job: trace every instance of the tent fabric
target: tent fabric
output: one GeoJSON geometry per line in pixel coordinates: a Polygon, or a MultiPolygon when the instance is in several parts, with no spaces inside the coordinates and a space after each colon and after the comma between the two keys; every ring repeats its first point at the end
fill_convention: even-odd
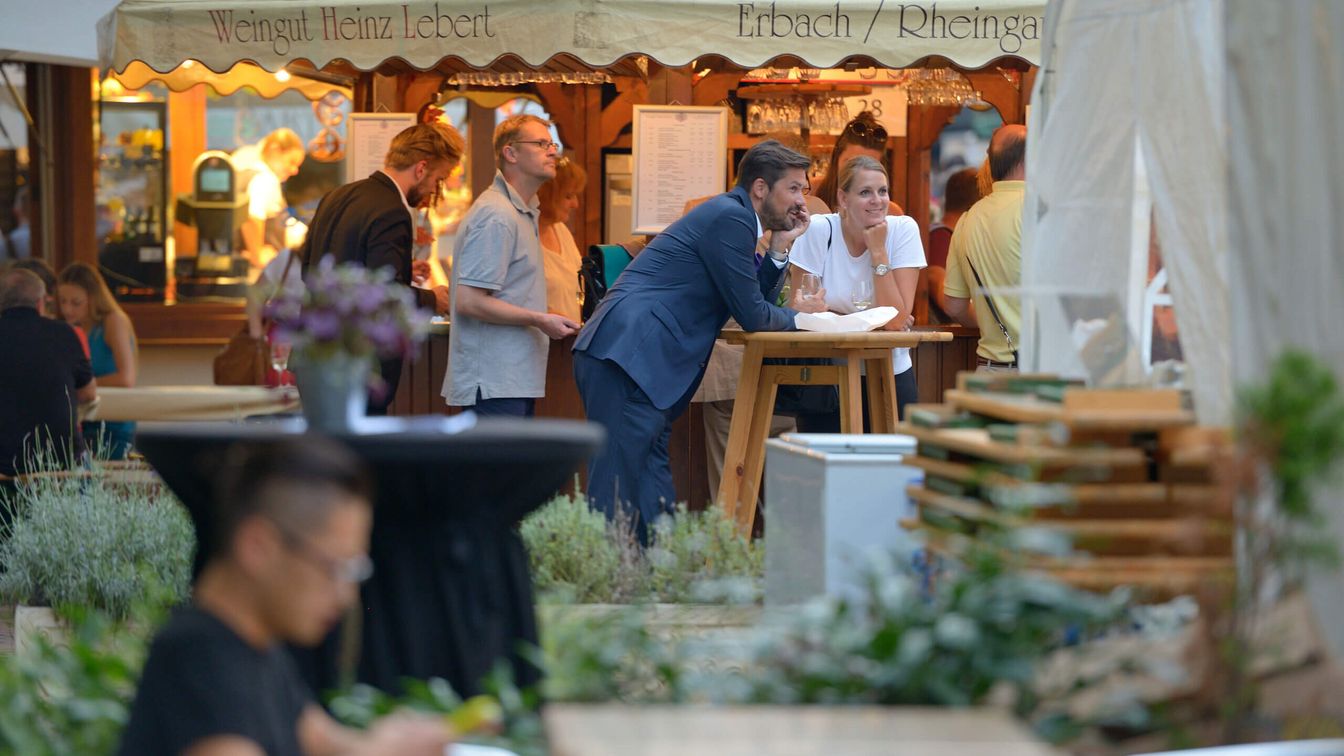
{"type": "MultiPolygon", "coordinates": [[[[1344,5],[1330,0],[1264,4],[1255,0],[1226,0],[1226,15],[1230,173],[1230,283],[1234,345],[1232,368],[1237,383],[1263,382],[1269,367],[1286,347],[1302,348],[1330,366],[1344,383],[1344,196],[1344,45],[1344,5]]],[[[1315,572],[1307,585],[1322,631],[1330,640],[1337,658],[1344,657],[1344,578],[1337,569],[1315,572]]],[[[1336,543],[1344,543],[1344,514],[1338,486],[1330,485],[1319,491],[1316,504],[1326,514],[1336,543]]]]}
{"type": "Polygon", "coordinates": [[[245,88],[264,98],[271,99],[289,91],[297,91],[309,100],[317,101],[332,93],[340,93],[348,98],[352,96],[351,87],[305,77],[300,72],[281,78],[252,64],[240,62],[226,73],[220,75],[200,65],[182,66],[165,73],[159,73],[137,60],[115,77],[125,88],[135,90],[156,82],[175,92],[183,92],[201,84],[208,84],[218,95],[227,96],[245,88]]]}
{"type": "Polygon", "coordinates": [[[119,72],[136,59],[163,73],[192,58],[221,73],[240,60],[254,62],[271,72],[302,58],[319,68],[339,58],[362,70],[371,70],[388,60],[401,59],[419,69],[429,69],[449,55],[484,68],[507,53],[537,67],[563,52],[594,66],[607,66],[628,55],[644,54],[666,65],[686,65],[702,55],[719,54],[746,68],[762,65],[781,55],[799,56],[817,67],[831,66],[851,56],[867,56],[886,66],[901,66],[938,55],[973,69],[1007,56],[1037,63],[1044,6],[1043,0],[918,0],[896,3],[849,3],[832,0],[684,0],[675,3],[664,0],[476,0],[395,2],[390,0],[329,0],[321,4],[288,0],[125,0],[99,24],[99,50],[103,64],[119,72]]]}
{"type": "MultiPolygon", "coordinates": [[[[1087,372],[1073,341],[1074,319],[1064,306],[1068,298],[1114,299],[1122,313],[1137,313],[1146,280],[1134,272],[1146,272],[1149,218],[1155,224],[1170,279],[1175,312],[1197,414],[1203,423],[1227,423],[1230,409],[1225,135],[1223,129],[1221,3],[1204,0],[1064,0],[1050,4],[1029,124],[1026,203],[1024,208],[1022,293],[1029,313],[1022,337],[1022,363],[1029,368],[1078,376],[1087,372]]],[[[1127,324],[1131,338],[1141,330],[1132,317],[1127,324]]]]}

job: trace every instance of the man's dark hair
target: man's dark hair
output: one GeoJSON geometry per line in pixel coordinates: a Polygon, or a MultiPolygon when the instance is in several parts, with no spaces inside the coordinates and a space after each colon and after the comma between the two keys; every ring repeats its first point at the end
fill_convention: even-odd
{"type": "Polygon", "coordinates": [[[980,199],[980,195],[977,180],[977,170],[973,168],[964,168],[953,173],[947,178],[944,194],[944,212],[963,212],[980,199]]]}
{"type": "Polygon", "coordinates": [[[997,146],[992,139],[989,154],[991,178],[996,181],[1002,180],[1021,164],[1025,160],[1026,138],[1014,135],[1004,135],[997,146]]]}
{"type": "Polygon", "coordinates": [[[211,533],[207,556],[213,558],[226,553],[241,523],[249,517],[260,515],[272,520],[284,531],[296,534],[305,532],[324,523],[334,504],[332,490],[368,501],[372,491],[369,477],[362,462],[344,446],[318,436],[308,436],[274,442],[237,444],[226,451],[226,462],[216,482],[211,533]]]}
{"type": "Polygon", "coordinates": [[[774,140],[766,140],[757,144],[747,151],[738,166],[737,187],[749,188],[757,178],[763,179],[768,187],[772,187],[790,169],[808,169],[811,164],[810,158],[795,151],[774,140]]]}

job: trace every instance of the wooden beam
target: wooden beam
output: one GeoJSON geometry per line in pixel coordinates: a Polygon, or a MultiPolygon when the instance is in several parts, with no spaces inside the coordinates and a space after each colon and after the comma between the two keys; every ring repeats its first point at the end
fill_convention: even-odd
{"type": "MultiPolygon", "coordinates": [[[[170,92],[168,96],[169,132],[172,136],[172,149],[169,154],[170,170],[170,206],[179,194],[191,194],[194,190],[193,165],[197,157],[206,150],[206,118],[207,86],[198,85],[185,92],[170,92]]],[[[198,230],[193,226],[175,222],[170,230],[174,239],[176,257],[195,257],[198,247],[198,230]]]]}
{"type": "Polygon", "coordinates": [[[31,103],[39,139],[31,140],[34,216],[32,220],[34,256],[45,256],[58,271],[75,260],[97,264],[98,251],[95,235],[94,179],[96,166],[92,138],[94,69],[54,65],[36,65],[27,69],[35,74],[36,81],[31,83],[31,103]]]}

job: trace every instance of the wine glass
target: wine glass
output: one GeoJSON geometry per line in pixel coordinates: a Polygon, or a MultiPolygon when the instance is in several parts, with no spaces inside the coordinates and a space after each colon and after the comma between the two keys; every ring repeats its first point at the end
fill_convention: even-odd
{"type": "Polygon", "coordinates": [[[856,311],[861,311],[865,310],[872,305],[873,299],[873,284],[871,279],[863,278],[856,282],[851,293],[851,302],[856,311]]]}
{"type": "Polygon", "coordinates": [[[799,296],[805,300],[814,300],[820,293],[822,285],[822,279],[820,275],[809,273],[804,273],[801,277],[799,288],[799,296]]]}
{"type": "Polygon", "coordinates": [[[281,374],[286,370],[292,347],[290,343],[278,340],[272,340],[270,344],[270,355],[272,367],[277,374],[281,374]]]}

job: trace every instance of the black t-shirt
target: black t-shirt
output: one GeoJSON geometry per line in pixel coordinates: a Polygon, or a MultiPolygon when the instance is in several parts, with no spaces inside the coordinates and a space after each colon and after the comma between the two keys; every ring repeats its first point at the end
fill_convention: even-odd
{"type": "Polygon", "coordinates": [[[87,385],[93,377],[90,363],[75,332],[69,324],[44,318],[32,307],[13,307],[0,312],[0,392],[0,474],[13,475],[24,467],[24,463],[35,448],[44,449],[49,441],[60,456],[57,464],[68,465],[70,453],[77,457],[83,450],[82,436],[77,430],[77,390],[87,385]]]}
{"type": "Polygon", "coordinates": [[[297,738],[297,725],[302,711],[312,700],[290,657],[279,643],[262,652],[249,645],[220,620],[195,607],[178,610],[158,634],[152,644],[119,751],[124,756],[175,756],[196,742],[212,736],[239,736],[257,743],[268,756],[299,756],[301,752],[297,738]]]}

